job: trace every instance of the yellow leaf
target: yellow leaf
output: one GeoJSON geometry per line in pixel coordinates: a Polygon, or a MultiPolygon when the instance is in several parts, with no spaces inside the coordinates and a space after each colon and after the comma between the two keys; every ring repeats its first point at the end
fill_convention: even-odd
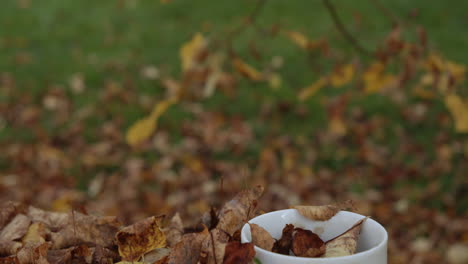
{"type": "Polygon", "coordinates": [[[464,102],[458,95],[454,94],[450,94],[445,97],[445,103],[448,109],[451,113],[453,117],[455,125],[455,130],[460,133],[467,133],[468,131],[468,102],[466,101],[464,102]]]}
{"type": "Polygon", "coordinates": [[[372,93],[377,92],[394,82],[396,78],[393,75],[384,73],[385,65],[379,62],[374,62],[366,71],[363,75],[364,86],[364,90],[368,93],[372,93]]]}
{"type": "Polygon", "coordinates": [[[341,66],[330,75],[330,81],[331,85],[335,87],[339,87],[344,85],[352,81],[354,74],[355,70],[353,64],[346,64],[348,65],[341,66]]]}
{"type": "Polygon", "coordinates": [[[157,127],[158,120],[163,113],[166,112],[169,107],[178,100],[174,98],[162,101],[156,104],[152,112],[149,116],[138,121],[131,126],[128,130],[126,134],[126,140],[128,144],[132,145],[136,145],[142,142],[147,139],[153,134],[157,127]]]}
{"type": "Polygon", "coordinates": [[[280,75],[278,74],[272,74],[268,79],[269,84],[271,88],[275,90],[282,86],[282,80],[280,75]]]}
{"type": "Polygon", "coordinates": [[[302,90],[298,96],[298,99],[302,101],[303,101],[310,97],[311,96],[313,96],[316,92],[327,84],[327,79],[323,77],[322,77],[312,84],[306,87],[302,90]]]}
{"type": "Polygon", "coordinates": [[[292,31],[286,31],[285,34],[290,40],[298,46],[303,49],[307,49],[309,45],[309,41],[307,37],[301,33],[300,32],[292,31]]]}
{"type": "Polygon", "coordinates": [[[45,224],[41,222],[35,222],[29,226],[28,230],[26,234],[22,239],[23,244],[30,243],[37,243],[35,242],[41,243],[45,242],[46,230],[45,224]]]}
{"type": "Polygon", "coordinates": [[[207,42],[203,35],[199,33],[196,33],[194,37],[188,42],[183,45],[180,50],[180,56],[182,64],[182,69],[184,72],[192,68],[197,65],[197,57],[201,50],[202,52],[203,48],[205,48],[207,42]]]}
{"type": "Polygon", "coordinates": [[[153,216],[140,221],[132,225],[125,227],[116,234],[116,238],[119,254],[124,261],[137,261],[146,253],[158,248],[166,247],[166,238],[163,232],[159,227],[162,217],[155,217],[153,216]]]}
{"type": "Polygon", "coordinates": [[[234,68],[240,73],[251,80],[256,81],[261,81],[263,78],[262,74],[254,68],[245,62],[238,58],[235,58],[232,62],[234,68]]]}

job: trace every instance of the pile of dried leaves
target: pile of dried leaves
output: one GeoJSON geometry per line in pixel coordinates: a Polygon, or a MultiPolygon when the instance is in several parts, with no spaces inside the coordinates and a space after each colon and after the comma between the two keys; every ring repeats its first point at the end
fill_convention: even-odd
{"type": "Polygon", "coordinates": [[[153,216],[139,221],[129,226],[124,226],[116,217],[98,216],[87,215],[79,212],[61,213],[47,211],[13,202],[6,202],[0,205],[0,264],[31,263],[43,264],[64,263],[155,263],[159,264],[202,263],[223,263],[230,264],[251,263],[255,255],[253,243],[240,243],[240,228],[251,218],[256,216],[257,206],[257,199],[263,194],[263,187],[259,186],[253,189],[242,191],[232,200],[227,203],[217,213],[213,210],[206,213],[200,221],[199,225],[192,228],[185,228],[179,215],[175,214],[169,222],[165,222],[162,216],[157,217],[153,216]]]}

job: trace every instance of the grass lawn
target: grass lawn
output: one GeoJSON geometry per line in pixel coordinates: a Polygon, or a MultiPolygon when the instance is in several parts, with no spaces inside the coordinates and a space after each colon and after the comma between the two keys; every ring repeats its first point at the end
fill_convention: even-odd
{"type": "MultiPolygon", "coordinates": [[[[255,2],[250,0],[226,1],[204,0],[174,0],[167,5],[155,0],[87,0],[73,1],[55,0],[35,1],[5,0],[0,9],[0,73],[10,73],[22,94],[29,94],[32,101],[41,102],[43,95],[53,86],[63,87],[69,94],[68,81],[77,72],[84,76],[87,88],[82,94],[70,96],[74,108],[78,109],[88,105],[96,105],[103,88],[108,82],[129,83],[129,89],[140,95],[147,95],[155,101],[159,100],[164,89],[158,82],[142,79],[139,71],[146,65],[157,65],[164,73],[176,76],[180,71],[179,48],[196,32],[203,32],[212,36],[218,36],[237,26],[253,8],[255,2]]],[[[273,103],[284,102],[294,103],[298,90],[317,79],[316,74],[310,70],[303,52],[285,39],[263,37],[249,28],[235,42],[235,50],[255,67],[277,55],[284,57],[284,66],[281,71],[283,86],[275,92],[263,84],[240,83],[237,97],[233,101],[221,95],[215,95],[204,102],[207,108],[220,108],[224,111],[249,119],[259,111],[259,98],[273,103]],[[254,60],[248,51],[249,43],[254,43],[263,56],[263,60],[254,60]]],[[[461,63],[468,63],[468,30],[468,1],[452,1],[450,5],[442,1],[418,1],[396,0],[384,3],[391,12],[411,25],[422,25],[428,31],[429,45],[449,59],[461,63]]],[[[321,1],[297,0],[293,1],[269,0],[257,20],[258,26],[267,28],[277,24],[286,29],[300,31],[312,39],[327,37],[332,44],[348,54],[349,59],[357,55],[337,31],[321,1]]],[[[363,45],[371,49],[391,30],[391,22],[367,0],[353,1],[334,1],[343,20],[363,45]]],[[[300,120],[286,114],[280,117],[279,126],[274,127],[267,123],[257,123],[253,125],[259,140],[269,131],[277,129],[279,133],[310,135],[316,128],[325,125],[325,111],[319,102],[319,98],[313,98],[305,106],[316,115],[307,115],[308,120],[300,120]]],[[[85,133],[90,142],[96,140],[94,130],[104,121],[114,116],[121,116],[127,126],[147,114],[147,110],[131,105],[110,102],[109,105],[98,106],[106,110],[106,114],[97,114],[88,119],[85,133]]],[[[356,99],[366,112],[381,114],[396,124],[403,123],[398,109],[389,107],[390,103],[378,95],[356,99]]],[[[437,128],[428,121],[421,128],[408,123],[403,124],[430,152],[437,128]]],[[[0,141],[35,141],[31,132],[7,126],[0,131],[0,141]]],[[[163,125],[170,126],[177,130],[177,121],[189,117],[180,109],[174,108],[163,119],[163,125]]],[[[40,121],[49,134],[59,133],[61,128],[48,121],[47,116],[40,121]]],[[[12,101],[17,100],[7,95],[0,95],[0,101],[12,101]]],[[[384,139],[389,144],[396,140],[390,135],[384,139]]],[[[436,112],[445,108],[442,104],[435,104],[436,112]]],[[[335,92],[325,90],[325,94],[335,92]]]]}

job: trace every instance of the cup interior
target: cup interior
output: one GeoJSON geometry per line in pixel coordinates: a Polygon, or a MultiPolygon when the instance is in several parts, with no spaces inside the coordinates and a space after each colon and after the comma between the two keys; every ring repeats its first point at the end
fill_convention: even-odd
{"type": "MultiPolygon", "coordinates": [[[[274,239],[279,239],[282,234],[282,230],[286,224],[293,224],[294,226],[310,230],[320,236],[323,241],[327,241],[341,234],[346,231],[365,216],[350,212],[344,211],[340,212],[328,221],[313,221],[301,215],[294,209],[287,209],[264,214],[250,220],[249,223],[253,223],[262,227],[270,233],[274,239]]],[[[387,233],[383,227],[377,222],[372,219],[367,219],[363,224],[358,242],[357,253],[353,255],[339,258],[352,258],[363,254],[367,254],[371,251],[386,244],[388,237],[387,233]]],[[[242,242],[251,242],[250,226],[247,223],[243,228],[241,234],[242,242]]],[[[312,260],[309,258],[304,258],[292,256],[285,256],[255,247],[257,253],[278,255],[282,258],[287,257],[293,259],[305,259],[312,260]]],[[[322,258],[320,263],[324,263],[323,261],[329,259],[331,264],[335,258],[322,258]]]]}

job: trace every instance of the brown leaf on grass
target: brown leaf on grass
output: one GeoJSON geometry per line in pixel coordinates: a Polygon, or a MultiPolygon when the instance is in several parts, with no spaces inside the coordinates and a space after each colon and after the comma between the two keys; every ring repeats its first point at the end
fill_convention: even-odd
{"type": "Polygon", "coordinates": [[[225,252],[224,260],[223,264],[247,264],[254,260],[255,255],[254,244],[252,243],[243,243],[243,244],[237,241],[232,241],[227,244],[225,252]]]}
{"type": "Polygon", "coordinates": [[[304,206],[298,205],[300,206],[292,206],[291,208],[295,209],[302,215],[312,220],[319,221],[324,221],[328,220],[338,213],[340,210],[339,206],[333,205],[311,206],[304,206]]]}
{"type": "Polygon", "coordinates": [[[164,247],[166,244],[166,239],[164,234],[160,228],[162,217],[155,217],[153,216],[140,221],[124,228],[117,233],[115,237],[116,237],[119,253],[123,260],[132,261],[136,261],[144,254],[153,250],[154,249],[164,247]]]}
{"type": "Polygon", "coordinates": [[[307,99],[315,94],[323,87],[328,83],[327,78],[323,77],[322,77],[310,85],[302,89],[303,90],[299,93],[298,98],[299,100],[303,101],[307,99]]]}
{"type": "Polygon", "coordinates": [[[320,256],[324,254],[326,249],[325,244],[319,236],[311,231],[299,228],[295,228],[294,231],[292,245],[292,250],[295,255],[301,257],[316,257],[320,256]]]}
{"type": "Polygon", "coordinates": [[[261,248],[266,250],[271,251],[275,243],[275,239],[272,237],[270,233],[260,226],[255,224],[249,223],[251,231],[252,241],[255,245],[261,248]]]}
{"type": "Polygon", "coordinates": [[[41,243],[40,242],[38,243],[29,243],[24,246],[17,254],[18,259],[20,263],[25,264],[49,264],[47,257],[48,251],[50,247],[51,246],[49,242],[45,242],[41,243]]]}
{"type": "Polygon", "coordinates": [[[121,224],[116,217],[102,217],[85,215],[77,212],[69,215],[63,228],[56,232],[51,232],[51,239],[53,243],[52,249],[60,249],[81,244],[100,245],[106,247],[110,247],[114,245],[114,239],[115,235],[121,226],[121,224]]]}
{"type": "Polygon", "coordinates": [[[1,230],[0,235],[0,240],[9,241],[11,241],[16,240],[21,238],[27,233],[28,229],[29,226],[31,222],[30,218],[23,214],[18,214],[1,230]]]}
{"type": "Polygon", "coordinates": [[[223,264],[223,259],[225,255],[225,249],[227,244],[229,240],[229,236],[223,231],[216,228],[210,231],[210,235],[203,241],[202,246],[201,255],[203,260],[202,263],[207,264],[223,264]]]}
{"type": "Polygon", "coordinates": [[[282,233],[282,235],[280,239],[276,241],[273,247],[272,251],[276,253],[287,255],[289,255],[290,250],[292,246],[293,234],[294,229],[294,225],[290,224],[288,224],[283,228],[282,233]]]}
{"type": "Polygon", "coordinates": [[[245,190],[236,195],[233,199],[225,204],[219,213],[219,222],[217,227],[232,236],[235,232],[241,228],[245,222],[255,215],[256,207],[256,202],[258,198],[262,195],[264,189],[261,185],[249,190],[245,190]]]}
{"type": "Polygon", "coordinates": [[[178,243],[181,239],[184,232],[183,228],[184,229],[182,221],[178,212],[172,218],[169,224],[169,226],[163,229],[164,233],[166,237],[167,246],[171,247],[178,243]]]}
{"type": "Polygon", "coordinates": [[[242,60],[238,58],[234,58],[232,62],[234,69],[247,78],[254,81],[261,81],[263,78],[262,74],[254,68],[242,60]]]}
{"type": "Polygon", "coordinates": [[[468,131],[468,100],[464,100],[459,96],[455,94],[450,94],[445,97],[445,103],[448,109],[452,115],[454,120],[455,128],[456,132],[463,133],[467,133],[468,131]]]}
{"type": "Polygon", "coordinates": [[[355,253],[357,248],[357,244],[362,224],[368,218],[364,218],[358,222],[349,229],[342,234],[330,240],[325,243],[326,247],[326,252],[322,257],[335,257],[351,255],[355,253]]]}
{"type": "Polygon", "coordinates": [[[209,231],[205,228],[202,232],[185,234],[182,238],[182,240],[173,247],[171,252],[167,260],[166,264],[178,264],[182,263],[191,264],[195,264],[199,261],[200,257],[201,250],[202,244],[210,235],[209,231]]]}

